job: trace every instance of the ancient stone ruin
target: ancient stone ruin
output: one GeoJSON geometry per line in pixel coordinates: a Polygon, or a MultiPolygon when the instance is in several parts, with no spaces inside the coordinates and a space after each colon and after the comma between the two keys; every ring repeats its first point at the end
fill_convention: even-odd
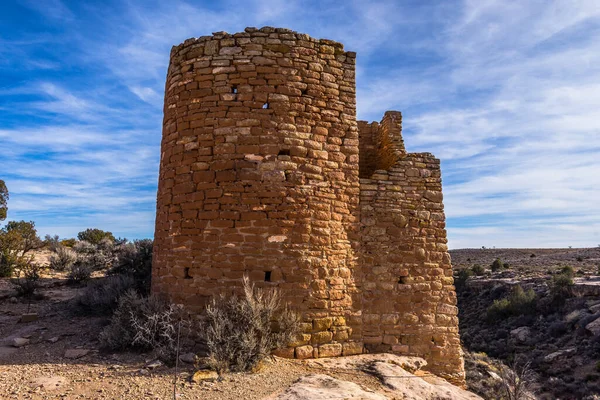
{"type": "Polygon", "coordinates": [[[384,351],[426,358],[429,370],[456,383],[465,382],[459,339],[456,300],[446,236],[439,160],[429,153],[406,153],[401,134],[401,113],[386,112],[381,122],[356,121],[355,53],[344,50],[342,44],[287,30],[267,27],[234,34],[220,33],[188,40],[172,49],[166,85],[163,134],[157,205],[152,290],[199,311],[213,295],[239,290],[244,274],[260,287],[279,287],[287,301],[304,316],[304,334],[278,354],[298,358],[324,357],[384,351]]]}

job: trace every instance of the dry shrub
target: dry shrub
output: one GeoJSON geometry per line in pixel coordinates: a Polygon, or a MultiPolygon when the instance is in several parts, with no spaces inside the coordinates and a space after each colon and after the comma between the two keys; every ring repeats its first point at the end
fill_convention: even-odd
{"type": "Polygon", "coordinates": [[[243,282],[244,294],[242,298],[235,296],[228,298],[221,296],[212,300],[206,310],[204,330],[203,335],[208,347],[211,366],[220,373],[227,371],[249,371],[253,369],[274,350],[285,346],[295,338],[299,332],[299,318],[286,307],[282,307],[280,293],[276,290],[263,291],[252,286],[246,276],[243,282]]]}
{"type": "Polygon", "coordinates": [[[39,279],[44,268],[42,265],[35,263],[32,258],[21,260],[14,269],[15,278],[11,279],[11,282],[15,287],[19,295],[28,297],[32,296],[39,286],[39,279]]]}
{"type": "Polygon", "coordinates": [[[152,263],[153,240],[149,239],[142,239],[127,243],[123,243],[115,248],[116,261],[113,263],[113,267],[109,270],[109,274],[124,274],[132,276],[135,278],[137,285],[136,289],[143,294],[148,294],[150,290],[150,286],[152,263]]]}
{"type": "Polygon", "coordinates": [[[174,363],[177,347],[177,341],[180,325],[186,336],[190,329],[190,319],[181,307],[167,302],[153,296],[147,297],[142,297],[131,288],[120,297],[118,306],[112,317],[111,322],[100,334],[100,341],[102,346],[113,350],[127,350],[154,351],[159,358],[168,364],[174,363]]]}
{"type": "Polygon", "coordinates": [[[93,271],[92,267],[81,260],[78,259],[69,269],[67,276],[69,283],[80,283],[89,280],[93,271]]]}
{"type": "Polygon", "coordinates": [[[57,271],[64,271],[70,269],[77,259],[77,254],[72,250],[61,245],[57,245],[55,250],[55,254],[51,255],[49,260],[50,264],[50,268],[57,271]]]}
{"type": "Polygon", "coordinates": [[[76,305],[79,311],[85,314],[97,314],[101,315],[110,314],[116,309],[119,303],[119,298],[130,289],[135,286],[135,282],[134,277],[122,275],[116,275],[94,280],[88,283],[86,287],[83,291],[76,299],[76,305]]]}
{"type": "Polygon", "coordinates": [[[504,366],[501,371],[502,383],[506,400],[533,400],[537,397],[533,394],[533,390],[535,379],[535,375],[531,367],[531,361],[524,361],[522,362],[515,362],[511,368],[504,366]]]}

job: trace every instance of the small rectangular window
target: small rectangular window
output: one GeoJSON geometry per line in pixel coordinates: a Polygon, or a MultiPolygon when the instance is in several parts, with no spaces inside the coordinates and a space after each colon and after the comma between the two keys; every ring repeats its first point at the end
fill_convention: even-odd
{"type": "Polygon", "coordinates": [[[271,280],[271,271],[265,271],[265,282],[270,282],[271,280]]]}

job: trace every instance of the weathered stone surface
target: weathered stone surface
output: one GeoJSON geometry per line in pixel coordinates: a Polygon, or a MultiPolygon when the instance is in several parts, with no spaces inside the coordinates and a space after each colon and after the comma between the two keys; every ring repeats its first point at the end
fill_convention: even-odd
{"type": "Polygon", "coordinates": [[[12,340],[12,346],[15,347],[22,347],[27,345],[30,343],[30,339],[18,337],[12,340]]]}
{"type": "Polygon", "coordinates": [[[589,323],[584,327],[594,335],[596,335],[600,334],[600,318],[597,318],[597,319],[589,323]]]}
{"type": "Polygon", "coordinates": [[[557,351],[550,354],[544,357],[544,361],[548,362],[552,362],[563,355],[570,354],[576,352],[576,348],[568,348],[566,349],[557,351]]]}
{"type": "Polygon", "coordinates": [[[54,375],[50,376],[46,376],[38,377],[31,379],[30,383],[30,387],[34,389],[41,388],[47,391],[52,391],[57,390],[62,388],[66,385],[68,381],[65,377],[54,375]]]}
{"type": "Polygon", "coordinates": [[[530,328],[526,327],[520,327],[510,331],[510,335],[520,342],[526,342],[529,338],[531,332],[530,328]]]}
{"type": "Polygon", "coordinates": [[[241,291],[242,276],[247,275],[257,287],[280,287],[284,300],[303,316],[303,335],[279,353],[301,358],[326,354],[354,354],[364,351],[388,350],[425,356],[432,371],[460,384],[464,380],[450,260],[448,256],[439,161],[429,153],[407,153],[402,136],[402,114],[388,110],[380,122],[356,121],[355,53],[344,51],[340,44],[277,28],[245,31],[243,38],[222,32],[210,37],[189,40],[172,49],[167,78],[153,258],[152,290],[199,312],[214,295],[241,291]]]}
{"type": "Polygon", "coordinates": [[[333,378],[327,375],[317,374],[302,377],[291,386],[283,393],[276,397],[275,400],[328,400],[336,398],[345,399],[350,399],[352,398],[366,400],[387,400],[388,398],[382,394],[375,393],[362,388],[357,384],[333,378]]]}

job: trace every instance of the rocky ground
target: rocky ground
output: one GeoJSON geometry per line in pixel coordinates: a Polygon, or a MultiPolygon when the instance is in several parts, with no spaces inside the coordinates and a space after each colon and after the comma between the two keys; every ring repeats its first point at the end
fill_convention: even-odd
{"type": "MultiPolygon", "coordinates": [[[[464,286],[457,288],[461,337],[465,349],[474,353],[478,359],[467,360],[474,365],[488,363],[486,355],[503,361],[510,365],[517,361],[522,364],[528,362],[533,373],[530,378],[537,381],[537,396],[542,399],[585,399],[600,395],[600,248],[583,249],[467,249],[450,251],[457,276],[462,269],[471,269],[475,264],[486,268],[482,275],[469,278],[464,286]],[[532,289],[536,295],[534,307],[521,315],[510,315],[500,318],[490,318],[489,308],[495,301],[507,297],[517,284],[526,290],[532,289]],[[557,300],[551,296],[552,278],[565,266],[571,266],[575,272],[574,283],[568,296],[557,300]],[[509,264],[508,268],[492,273],[489,266],[498,258],[509,264]]],[[[471,390],[477,389],[471,384],[471,390]]]]}
{"type": "Polygon", "coordinates": [[[230,373],[218,378],[214,372],[202,370],[198,373],[193,364],[182,362],[177,371],[159,363],[149,354],[104,352],[99,347],[98,334],[108,321],[106,317],[84,316],[74,312],[73,300],[83,288],[67,285],[64,274],[45,274],[38,296],[30,302],[16,296],[12,286],[6,279],[0,280],[0,399],[162,399],[173,398],[174,391],[180,399],[280,399],[284,400],[349,398],[368,399],[473,399],[480,398],[421,370],[425,360],[384,355],[370,355],[331,359],[305,360],[288,360],[275,357],[267,361],[258,372],[250,374],[230,373]],[[22,322],[23,314],[37,314],[37,321],[22,322]]]}

